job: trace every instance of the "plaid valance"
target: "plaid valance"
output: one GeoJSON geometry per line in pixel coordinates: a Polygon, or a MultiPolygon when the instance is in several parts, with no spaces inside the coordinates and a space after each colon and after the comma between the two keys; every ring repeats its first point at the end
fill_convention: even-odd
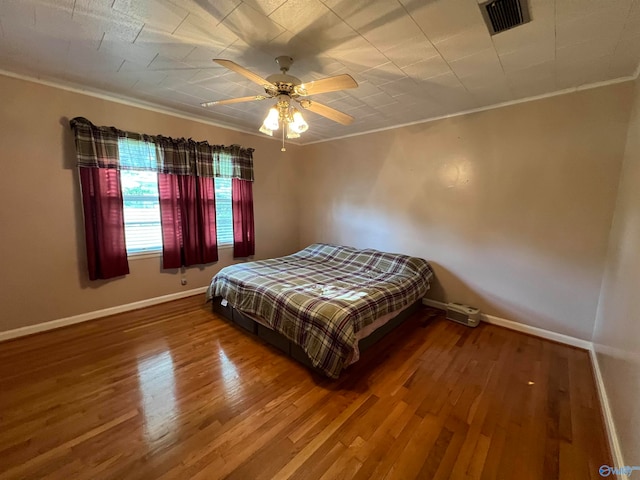
{"type": "Polygon", "coordinates": [[[191,139],[166,137],[161,135],[154,136],[123,131],[112,127],[96,126],[84,117],[76,117],[69,122],[75,134],[78,167],[89,167],[136,170],[148,170],[171,174],[210,177],[238,178],[244,180],[253,181],[253,149],[239,146],[210,145],[207,141],[197,142],[191,139]],[[119,138],[127,138],[141,141],[145,151],[138,151],[136,156],[127,155],[127,158],[135,157],[135,164],[119,160],[119,138]],[[151,148],[155,148],[155,155],[152,154],[151,148]]]}

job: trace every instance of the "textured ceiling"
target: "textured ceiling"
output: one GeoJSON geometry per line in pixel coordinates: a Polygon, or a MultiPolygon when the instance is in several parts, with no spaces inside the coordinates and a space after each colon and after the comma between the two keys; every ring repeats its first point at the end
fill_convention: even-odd
{"type": "Polygon", "coordinates": [[[312,98],[357,118],[351,126],[343,126],[307,111],[305,115],[311,127],[300,140],[305,143],[403,124],[593,83],[634,75],[640,59],[640,0],[529,0],[531,23],[490,37],[475,0],[148,0],[0,0],[0,69],[79,86],[151,103],[243,130],[256,131],[273,100],[205,108],[199,107],[200,102],[261,94],[260,86],[211,62],[213,58],[227,58],[263,76],[279,72],[273,58],[281,54],[295,57],[290,73],[306,81],[343,73],[351,74],[359,83],[359,89],[318,95],[312,98]]]}

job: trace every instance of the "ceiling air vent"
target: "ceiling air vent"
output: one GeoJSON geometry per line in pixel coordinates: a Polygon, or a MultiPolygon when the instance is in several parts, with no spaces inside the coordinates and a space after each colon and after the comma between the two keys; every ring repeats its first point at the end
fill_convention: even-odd
{"type": "Polygon", "coordinates": [[[527,0],[495,0],[490,2],[479,5],[482,13],[491,35],[494,35],[501,32],[515,27],[521,25],[530,21],[527,0]]]}

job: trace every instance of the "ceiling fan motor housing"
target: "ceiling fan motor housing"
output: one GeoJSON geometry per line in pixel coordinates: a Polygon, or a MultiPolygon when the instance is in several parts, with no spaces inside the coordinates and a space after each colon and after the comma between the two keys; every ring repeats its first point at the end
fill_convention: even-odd
{"type": "Polygon", "coordinates": [[[285,94],[289,95],[293,93],[294,87],[301,84],[301,80],[294,76],[285,73],[281,74],[277,74],[271,75],[266,79],[272,83],[277,91],[277,94],[285,94]]]}
{"type": "Polygon", "coordinates": [[[291,96],[293,93],[295,97],[294,87],[303,83],[301,80],[287,73],[294,61],[292,57],[288,56],[280,56],[275,58],[276,63],[279,65],[282,73],[271,75],[266,79],[272,83],[277,91],[277,95],[287,95],[291,96]]]}

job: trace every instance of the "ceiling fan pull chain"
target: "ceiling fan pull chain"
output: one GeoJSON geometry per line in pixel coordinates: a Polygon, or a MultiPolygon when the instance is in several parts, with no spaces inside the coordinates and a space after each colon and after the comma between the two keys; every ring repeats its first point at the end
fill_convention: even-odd
{"type": "Polygon", "coordinates": [[[282,146],[281,151],[284,152],[286,151],[285,144],[285,126],[283,123],[282,134],[282,146]]]}

